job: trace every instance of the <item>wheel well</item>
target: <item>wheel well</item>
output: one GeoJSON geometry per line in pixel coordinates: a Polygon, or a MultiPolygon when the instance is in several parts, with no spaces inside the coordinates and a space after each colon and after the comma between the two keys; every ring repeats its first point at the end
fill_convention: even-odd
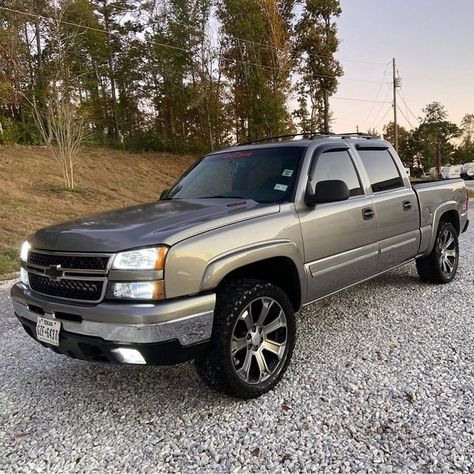
{"type": "Polygon", "coordinates": [[[458,214],[455,210],[451,210],[442,214],[439,222],[448,222],[452,224],[456,230],[456,231],[459,236],[460,232],[460,220],[458,214]]]}
{"type": "Polygon", "coordinates": [[[294,263],[290,258],[284,257],[274,257],[249,264],[232,271],[221,281],[220,285],[230,280],[241,278],[254,278],[263,280],[273,284],[281,288],[287,295],[290,300],[295,311],[299,310],[301,306],[301,288],[299,275],[296,267],[294,263]]]}

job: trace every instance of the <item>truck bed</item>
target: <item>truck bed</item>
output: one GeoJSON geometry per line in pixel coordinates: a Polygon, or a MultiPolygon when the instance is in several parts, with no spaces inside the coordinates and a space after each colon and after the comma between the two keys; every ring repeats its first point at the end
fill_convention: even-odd
{"type": "Polygon", "coordinates": [[[439,208],[443,204],[447,205],[452,204],[456,204],[461,212],[462,203],[465,203],[467,199],[465,184],[463,180],[458,177],[453,179],[432,181],[416,182],[412,182],[412,187],[417,197],[420,210],[420,227],[433,225],[434,214],[434,210],[439,208]]]}

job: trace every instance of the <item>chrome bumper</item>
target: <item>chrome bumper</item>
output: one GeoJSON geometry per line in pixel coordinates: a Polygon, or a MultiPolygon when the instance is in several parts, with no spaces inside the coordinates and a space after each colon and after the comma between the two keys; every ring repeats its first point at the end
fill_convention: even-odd
{"type": "Polygon", "coordinates": [[[97,337],[108,341],[128,344],[165,342],[177,339],[182,346],[188,346],[209,340],[211,336],[215,303],[215,294],[210,294],[154,303],[118,303],[105,302],[95,305],[84,305],[61,302],[36,295],[22,283],[17,283],[12,287],[11,294],[15,313],[20,317],[36,323],[38,316],[50,317],[61,321],[64,331],[83,336],[97,337]]]}

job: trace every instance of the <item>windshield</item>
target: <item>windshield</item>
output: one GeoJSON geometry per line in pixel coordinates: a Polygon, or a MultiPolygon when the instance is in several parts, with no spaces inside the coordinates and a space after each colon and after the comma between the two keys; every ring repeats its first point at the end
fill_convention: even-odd
{"type": "Polygon", "coordinates": [[[287,146],[285,147],[272,147],[208,155],[201,160],[175,184],[168,195],[167,199],[228,198],[237,198],[250,199],[260,202],[273,202],[290,201],[292,198],[301,159],[305,148],[300,146],[287,146]]]}

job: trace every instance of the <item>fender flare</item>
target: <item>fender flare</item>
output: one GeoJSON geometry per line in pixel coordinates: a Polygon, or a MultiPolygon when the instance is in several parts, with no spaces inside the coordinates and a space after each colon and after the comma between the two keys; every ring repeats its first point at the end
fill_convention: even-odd
{"type": "Polygon", "coordinates": [[[458,219],[458,223],[460,223],[458,204],[456,201],[449,201],[444,203],[435,209],[433,213],[433,217],[430,243],[428,249],[426,253],[427,255],[431,253],[434,247],[437,232],[440,220],[443,214],[450,211],[455,211],[458,219]]]}
{"type": "Polygon", "coordinates": [[[201,281],[200,291],[207,291],[215,289],[224,278],[233,271],[247,265],[257,263],[264,260],[277,257],[281,257],[288,258],[295,266],[299,276],[300,283],[301,301],[304,301],[306,286],[303,258],[296,244],[288,240],[273,240],[247,246],[216,257],[209,262],[206,268],[201,281]]]}

